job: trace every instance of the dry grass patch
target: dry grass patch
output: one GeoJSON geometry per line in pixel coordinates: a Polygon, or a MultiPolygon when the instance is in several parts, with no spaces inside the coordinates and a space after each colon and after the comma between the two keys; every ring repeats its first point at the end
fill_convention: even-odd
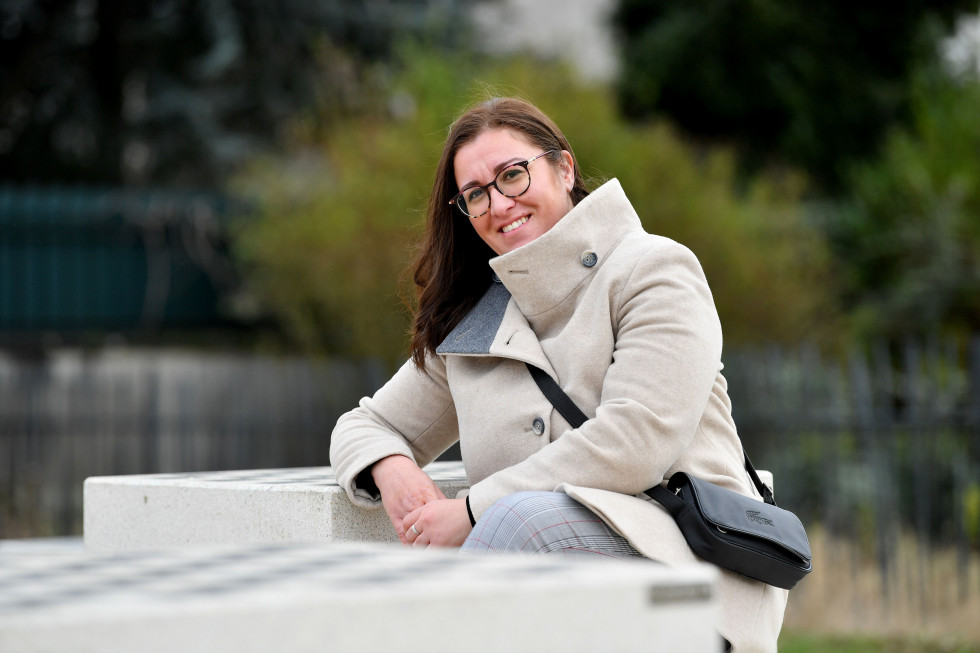
{"type": "Polygon", "coordinates": [[[814,571],[791,592],[784,625],[787,631],[916,638],[948,643],[955,647],[959,643],[980,644],[980,557],[974,551],[963,561],[954,550],[925,547],[913,535],[903,535],[897,538],[890,564],[884,566],[853,541],[829,536],[819,528],[810,533],[814,559],[814,571]]]}

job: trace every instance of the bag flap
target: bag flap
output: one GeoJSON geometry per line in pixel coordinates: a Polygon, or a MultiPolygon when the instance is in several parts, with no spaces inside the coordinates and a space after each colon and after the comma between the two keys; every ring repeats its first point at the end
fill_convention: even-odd
{"type": "MultiPolygon", "coordinates": [[[[683,476],[687,483],[676,483],[682,490],[682,494],[690,488],[706,519],[724,530],[735,531],[759,537],[777,543],[807,561],[811,561],[811,549],[802,523],[794,513],[680,472],[674,476],[683,476]]],[[[671,478],[671,484],[675,486],[675,480],[682,480],[671,478]]]]}

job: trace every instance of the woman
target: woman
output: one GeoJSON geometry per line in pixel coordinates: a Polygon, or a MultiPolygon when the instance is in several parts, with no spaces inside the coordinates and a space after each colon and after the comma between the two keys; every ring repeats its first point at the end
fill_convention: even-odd
{"type": "MultiPolygon", "coordinates": [[[[681,470],[750,496],[758,496],[745,470],[721,365],[722,334],[712,297],[698,261],[688,249],[668,239],[648,234],[615,179],[589,194],[568,141],[550,119],[528,102],[507,98],[490,100],[467,111],[450,127],[430,199],[425,240],[414,269],[420,300],[413,324],[412,357],[383,388],[340,419],[332,435],[331,456],[337,478],[355,504],[370,507],[382,503],[403,543],[418,546],[461,546],[464,551],[512,550],[643,557],[673,565],[696,560],[667,511],[641,493],[681,470]],[[466,498],[445,498],[421,468],[458,440],[471,488],[466,498]],[[548,373],[590,418],[579,428],[571,428],[534,383],[525,362],[548,373]]],[[[739,651],[775,651],[787,592],[723,570],[718,591],[722,613],[718,629],[739,651]]]]}

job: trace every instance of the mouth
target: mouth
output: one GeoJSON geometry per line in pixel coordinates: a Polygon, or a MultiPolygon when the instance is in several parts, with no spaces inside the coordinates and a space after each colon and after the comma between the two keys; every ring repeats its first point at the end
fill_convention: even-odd
{"type": "Polygon", "coordinates": [[[511,223],[502,227],[500,231],[505,234],[510,232],[520,227],[526,223],[530,218],[530,216],[524,216],[519,218],[511,223]]]}

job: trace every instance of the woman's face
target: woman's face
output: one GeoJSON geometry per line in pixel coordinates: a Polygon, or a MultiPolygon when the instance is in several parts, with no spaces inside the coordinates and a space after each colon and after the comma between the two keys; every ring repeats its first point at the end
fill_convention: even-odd
{"type": "MultiPolygon", "coordinates": [[[[571,153],[563,150],[561,154],[561,164],[557,169],[545,156],[535,160],[529,164],[531,183],[526,192],[515,198],[504,196],[493,186],[486,190],[490,196],[490,208],[484,215],[469,220],[478,235],[495,252],[500,255],[530,242],[549,230],[573,207],[570,192],[574,183],[574,171],[571,153]]],[[[458,150],[454,162],[455,178],[459,189],[487,184],[504,168],[514,163],[528,160],[542,153],[541,147],[531,144],[510,129],[498,128],[485,131],[458,150]]]]}

